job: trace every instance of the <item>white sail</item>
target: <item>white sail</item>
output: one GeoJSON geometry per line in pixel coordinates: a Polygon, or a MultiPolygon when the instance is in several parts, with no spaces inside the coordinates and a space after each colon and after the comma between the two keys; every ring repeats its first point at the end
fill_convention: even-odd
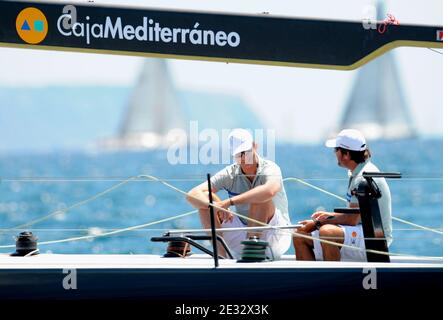
{"type": "Polygon", "coordinates": [[[100,142],[101,148],[115,150],[126,149],[137,150],[168,147],[172,141],[168,137],[168,133],[174,129],[186,129],[186,124],[181,106],[168,69],[167,62],[162,59],[156,59],[146,58],[135,87],[129,100],[118,134],[117,138],[106,139],[100,142]]]}
{"type": "MultiPolygon", "coordinates": [[[[339,129],[346,128],[352,128],[359,129],[369,139],[396,139],[411,138],[416,136],[416,130],[411,117],[407,101],[405,97],[401,79],[398,72],[394,54],[389,52],[364,66],[359,70],[343,115],[339,129]]],[[[378,15],[377,20],[384,20],[384,11],[382,3],[379,3],[377,9],[378,15]]]]}
{"type": "Polygon", "coordinates": [[[177,128],[185,129],[185,123],[172,80],[165,60],[161,59],[146,59],[137,83],[130,100],[127,111],[120,128],[120,137],[123,138],[136,134],[145,133],[154,133],[160,135],[165,135],[171,130],[177,128]]]}

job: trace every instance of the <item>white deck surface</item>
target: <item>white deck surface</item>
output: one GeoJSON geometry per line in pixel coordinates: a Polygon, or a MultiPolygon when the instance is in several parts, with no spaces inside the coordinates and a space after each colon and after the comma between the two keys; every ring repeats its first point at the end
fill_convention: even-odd
{"type": "MultiPolygon", "coordinates": [[[[212,258],[207,255],[199,254],[195,254],[187,258],[166,258],[156,255],[103,255],[81,254],[42,254],[34,256],[24,257],[14,257],[4,254],[0,254],[0,269],[68,269],[72,268],[81,269],[120,269],[127,268],[150,269],[169,268],[192,269],[212,269],[214,265],[212,258]]],[[[397,268],[443,268],[443,260],[426,260],[413,257],[391,257],[391,263],[333,262],[313,262],[295,261],[294,256],[284,256],[282,260],[262,263],[238,263],[234,260],[220,260],[220,268],[229,269],[258,268],[270,268],[274,269],[283,268],[397,268]]]]}

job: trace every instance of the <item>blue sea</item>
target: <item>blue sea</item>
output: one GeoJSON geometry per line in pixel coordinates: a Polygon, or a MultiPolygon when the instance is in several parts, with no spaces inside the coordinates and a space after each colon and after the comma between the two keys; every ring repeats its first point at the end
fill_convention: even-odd
{"type": "MultiPolygon", "coordinates": [[[[12,245],[18,232],[17,226],[80,203],[132,176],[147,174],[158,177],[183,190],[188,190],[205,180],[206,174],[218,171],[225,165],[172,165],[168,163],[165,149],[142,152],[95,153],[62,151],[47,153],[0,155],[0,245],[12,245]]],[[[96,199],[26,228],[36,234],[40,242],[94,234],[157,221],[193,210],[181,194],[158,182],[146,181],[131,181],[96,199]]],[[[385,141],[370,144],[374,163],[383,171],[397,171],[403,174],[403,179],[388,181],[392,194],[394,216],[419,224],[443,230],[443,140],[417,140],[404,141],[385,141]]],[[[40,246],[41,252],[64,253],[127,254],[163,253],[166,245],[151,242],[150,237],[162,235],[168,229],[200,227],[198,216],[194,214],[184,218],[152,225],[145,228],[94,239],[74,241],[40,246]]],[[[347,171],[337,166],[334,153],[320,145],[298,145],[282,144],[276,146],[275,155],[285,177],[296,177],[341,196],[345,195],[347,184],[347,171]]],[[[443,235],[419,230],[405,224],[394,222],[394,239],[391,252],[421,255],[443,256],[443,235]]],[[[290,214],[293,223],[307,218],[318,209],[331,210],[335,207],[342,207],[343,203],[337,199],[296,182],[286,182],[285,187],[288,195],[290,214]]],[[[0,252],[12,252],[14,249],[4,248],[0,252]]]]}

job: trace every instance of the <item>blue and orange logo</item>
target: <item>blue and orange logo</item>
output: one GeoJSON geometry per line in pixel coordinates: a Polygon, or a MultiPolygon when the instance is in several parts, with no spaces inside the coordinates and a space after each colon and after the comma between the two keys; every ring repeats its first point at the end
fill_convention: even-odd
{"type": "Polygon", "coordinates": [[[37,44],[43,41],[47,35],[48,29],[48,23],[46,17],[43,12],[38,9],[30,7],[21,11],[18,15],[16,21],[16,28],[17,32],[21,39],[27,43],[32,44],[37,44]]]}
{"type": "Polygon", "coordinates": [[[351,235],[352,239],[351,237],[351,244],[354,245],[356,244],[356,239],[358,235],[356,231],[353,231],[351,235]]]}

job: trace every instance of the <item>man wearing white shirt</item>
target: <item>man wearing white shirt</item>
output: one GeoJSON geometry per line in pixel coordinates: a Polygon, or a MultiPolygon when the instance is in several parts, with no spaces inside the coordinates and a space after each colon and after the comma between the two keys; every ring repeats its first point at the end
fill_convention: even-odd
{"type": "MultiPolygon", "coordinates": [[[[313,240],[295,236],[293,239],[296,252],[296,260],[356,261],[366,261],[364,236],[359,214],[347,214],[319,211],[311,216],[312,220],[300,221],[303,227],[298,229],[298,232],[318,238],[322,238],[357,248],[358,250],[322,243],[318,240],[313,240]]],[[[346,196],[349,208],[359,208],[358,198],[352,192],[363,179],[362,172],[381,172],[370,160],[371,155],[363,135],[358,130],[346,129],[341,131],[336,138],[326,141],[326,147],[333,148],[339,166],[349,170],[349,182],[346,196]]],[[[392,243],[391,196],[389,186],[384,178],[375,178],[374,181],[382,194],[378,200],[384,233],[388,246],[392,243]]]]}

